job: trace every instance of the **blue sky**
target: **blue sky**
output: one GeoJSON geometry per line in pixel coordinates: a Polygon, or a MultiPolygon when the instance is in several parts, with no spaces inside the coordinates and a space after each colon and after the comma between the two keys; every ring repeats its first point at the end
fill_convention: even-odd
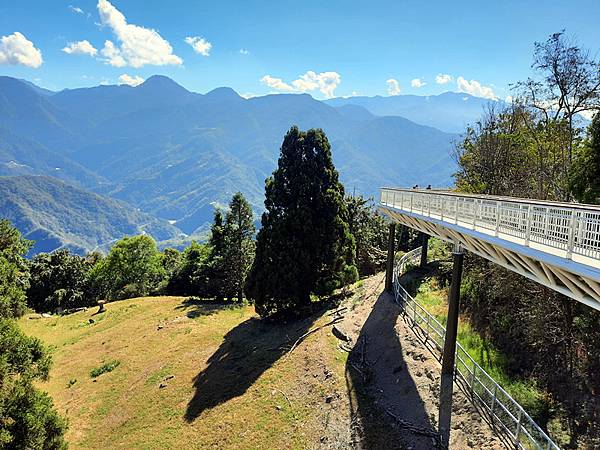
{"type": "Polygon", "coordinates": [[[530,75],[533,42],[546,39],[548,35],[564,28],[595,53],[600,49],[600,0],[490,1],[358,1],[348,0],[264,1],[54,0],[23,1],[1,0],[0,12],[0,74],[24,78],[53,90],[125,82],[134,84],[154,74],[167,75],[192,91],[205,92],[220,86],[230,86],[241,94],[260,95],[272,92],[308,92],[318,99],[331,96],[408,94],[429,95],[451,90],[503,98],[510,94],[509,84],[530,75]]]}

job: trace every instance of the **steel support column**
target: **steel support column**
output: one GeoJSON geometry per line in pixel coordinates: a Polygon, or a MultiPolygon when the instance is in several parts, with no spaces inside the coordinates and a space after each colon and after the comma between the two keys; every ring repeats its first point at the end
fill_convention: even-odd
{"type": "Polygon", "coordinates": [[[393,271],[394,265],[395,243],[395,223],[393,222],[389,224],[388,248],[386,270],[385,290],[389,292],[393,292],[393,271]]]}
{"type": "Polygon", "coordinates": [[[453,380],[458,322],[460,299],[460,290],[463,266],[464,253],[462,249],[459,245],[455,245],[453,252],[453,270],[450,291],[448,301],[448,312],[442,363],[439,415],[439,430],[443,445],[447,448],[449,444],[452,406],[453,386],[453,380]]]}
{"type": "Polygon", "coordinates": [[[428,245],[429,235],[425,233],[421,233],[422,243],[421,247],[422,247],[421,251],[420,268],[424,267],[427,263],[428,251],[428,245]]]}

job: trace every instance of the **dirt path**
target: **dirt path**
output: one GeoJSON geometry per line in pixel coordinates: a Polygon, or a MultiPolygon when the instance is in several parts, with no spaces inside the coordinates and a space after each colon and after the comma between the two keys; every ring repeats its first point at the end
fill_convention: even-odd
{"type": "MultiPolygon", "coordinates": [[[[370,448],[432,449],[437,445],[429,432],[436,429],[441,366],[414,334],[403,318],[391,295],[382,292],[383,286],[383,274],[366,279],[360,294],[349,300],[349,309],[343,321],[336,327],[352,340],[346,345],[351,349],[348,361],[347,377],[357,394],[353,406],[353,413],[359,426],[355,427],[354,445],[358,448],[370,448]],[[373,427],[373,408],[378,409],[399,433],[390,433],[388,441],[381,438],[381,430],[373,427]]],[[[450,449],[476,448],[481,449],[503,448],[501,443],[464,395],[455,387],[452,427],[450,442],[450,449]]]]}

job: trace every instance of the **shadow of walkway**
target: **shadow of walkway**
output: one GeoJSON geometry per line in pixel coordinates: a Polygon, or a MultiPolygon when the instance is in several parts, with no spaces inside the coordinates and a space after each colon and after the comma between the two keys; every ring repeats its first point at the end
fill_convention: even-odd
{"type": "Polygon", "coordinates": [[[185,415],[185,419],[189,422],[193,421],[205,411],[238,396],[243,395],[252,384],[269,368],[288,351],[289,347],[301,336],[307,332],[319,315],[315,314],[306,319],[290,322],[274,323],[256,318],[251,318],[243,322],[226,334],[222,343],[215,353],[207,361],[207,367],[199,373],[194,379],[195,392],[193,398],[189,401],[185,415]]]}
{"type": "Polygon", "coordinates": [[[431,437],[414,433],[406,424],[425,429],[434,429],[416,385],[409,371],[403,354],[401,341],[396,332],[396,324],[401,311],[389,293],[381,293],[378,298],[361,330],[355,345],[349,356],[346,368],[346,380],[349,391],[354,390],[354,395],[350,395],[353,421],[358,423],[358,432],[355,440],[358,447],[372,449],[426,449],[435,448],[431,437]]]}

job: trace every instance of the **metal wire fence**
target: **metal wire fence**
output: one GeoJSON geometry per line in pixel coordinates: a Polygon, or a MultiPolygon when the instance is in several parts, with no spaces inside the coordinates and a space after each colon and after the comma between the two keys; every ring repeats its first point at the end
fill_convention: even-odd
{"type": "MultiPolygon", "coordinates": [[[[477,406],[482,409],[490,424],[509,445],[521,449],[559,449],[558,445],[543,431],[527,413],[468,353],[461,345],[457,342],[455,369],[455,380],[477,406]]],[[[400,283],[400,278],[412,265],[417,265],[421,254],[421,247],[403,255],[396,263],[394,269],[394,290],[396,302],[400,305],[405,315],[423,338],[426,345],[437,359],[441,362],[445,336],[445,326],[414,299],[400,283]]]]}

